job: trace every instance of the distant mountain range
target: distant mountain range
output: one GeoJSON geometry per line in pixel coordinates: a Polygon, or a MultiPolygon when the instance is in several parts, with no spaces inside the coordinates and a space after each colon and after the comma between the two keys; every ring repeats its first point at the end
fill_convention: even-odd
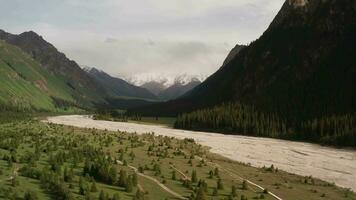
{"type": "Polygon", "coordinates": [[[199,82],[195,82],[184,84],[176,84],[168,88],[160,88],[159,91],[154,91],[153,87],[149,88],[149,83],[145,84],[148,89],[131,84],[122,79],[114,77],[98,69],[87,67],[83,69],[74,61],[70,60],[62,53],[36,33],[32,31],[22,33],[18,35],[13,34],[0,30],[0,48],[1,73],[0,98],[0,106],[4,105],[24,109],[32,109],[54,111],[72,108],[91,109],[99,107],[102,108],[114,108],[125,109],[145,105],[149,105],[153,102],[166,100],[176,98],[194,87],[199,82]]]}
{"type": "Polygon", "coordinates": [[[356,112],[356,59],[354,55],[356,51],[356,5],[354,0],[340,0],[336,1],[326,0],[287,0],[280,11],[271,24],[261,37],[247,46],[237,51],[233,50],[219,70],[187,94],[176,100],[131,110],[146,115],[159,113],[166,116],[175,116],[183,112],[187,112],[220,104],[224,102],[238,102],[256,107],[258,110],[269,113],[277,113],[285,119],[309,119],[329,115],[352,113],[356,112]]]}
{"type": "Polygon", "coordinates": [[[90,77],[91,77],[101,84],[105,89],[107,93],[113,97],[135,98],[138,98],[152,100],[157,100],[157,97],[148,90],[142,87],[135,86],[129,83],[122,79],[110,76],[110,75],[105,72],[92,67],[83,67],[84,71],[88,73],[90,77]]]}
{"type": "Polygon", "coordinates": [[[145,83],[140,86],[147,89],[157,96],[157,98],[163,101],[172,100],[173,100],[185,94],[194,88],[202,82],[197,78],[192,78],[188,80],[183,78],[184,77],[180,76],[178,77],[177,77],[172,85],[166,86],[165,82],[154,81],[150,81],[145,83]]]}

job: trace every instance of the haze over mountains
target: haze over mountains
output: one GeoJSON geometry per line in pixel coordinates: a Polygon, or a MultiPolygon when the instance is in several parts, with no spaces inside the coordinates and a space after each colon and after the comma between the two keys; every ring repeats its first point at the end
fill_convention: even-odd
{"type": "Polygon", "coordinates": [[[157,81],[150,81],[146,82],[139,86],[145,88],[154,94],[161,100],[165,101],[168,100],[172,100],[177,98],[183,95],[197,86],[202,82],[198,79],[198,78],[185,75],[181,75],[181,76],[176,77],[173,83],[169,84],[167,80],[157,81]]]}
{"type": "Polygon", "coordinates": [[[27,32],[17,35],[0,30],[2,71],[3,80],[3,84],[1,88],[3,103],[16,107],[20,107],[24,109],[32,109],[54,110],[72,107],[77,107],[91,109],[97,107],[104,107],[125,109],[150,104],[151,101],[163,101],[176,98],[185,93],[200,83],[199,81],[187,82],[177,82],[173,85],[167,88],[163,88],[157,93],[153,93],[143,87],[133,85],[122,79],[111,76],[103,71],[87,67],[83,69],[74,61],[70,60],[62,53],[36,33],[32,31],[27,32]]]}
{"type": "Polygon", "coordinates": [[[92,67],[83,67],[84,71],[88,73],[91,77],[100,83],[104,87],[108,94],[114,95],[112,96],[115,97],[127,97],[125,98],[133,97],[145,99],[149,99],[153,100],[157,99],[157,97],[149,91],[146,89],[141,87],[135,86],[129,83],[124,80],[119,78],[113,77],[103,71],[97,69],[92,67]]]}
{"type": "Polygon", "coordinates": [[[355,112],[356,92],[355,82],[356,72],[356,61],[353,55],[355,48],[356,22],[355,13],[355,2],[351,0],[329,1],[323,1],[319,0],[307,1],[287,0],[269,27],[260,38],[229,58],[220,69],[188,94],[177,100],[169,102],[135,110],[140,113],[149,115],[153,110],[164,115],[174,116],[180,113],[219,104],[223,102],[236,101],[256,106],[257,108],[266,112],[277,112],[289,117],[304,118],[333,114],[355,112]]]}

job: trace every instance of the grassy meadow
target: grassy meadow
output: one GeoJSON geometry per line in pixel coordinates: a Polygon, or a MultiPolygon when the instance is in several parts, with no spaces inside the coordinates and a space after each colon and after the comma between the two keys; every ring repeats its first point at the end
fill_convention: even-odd
{"type": "Polygon", "coordinates": [[[270,194],[271,192],[283,199],[308,199],[312,200],[325,199],[356,199],[356,195],[348,190],[339,188],[332,184],[309,177],[303,177],[284,172],[272,166],[261,168],[255,168],[242,163],[235,162],[215,154],[210,153],[208,148],[200,145],[191,139],[180,140],[168,137],[157,136],[152,133],[141,135],[129,133],[76,128],[61,125],[47,124],[34,120],[25,120],[11,123],[0,124],[0,199],[69,199],[132,200],[148,199],[152,200],[179,199],[210,199],[214,200],[227,199],[277,199],[270,194]]]}

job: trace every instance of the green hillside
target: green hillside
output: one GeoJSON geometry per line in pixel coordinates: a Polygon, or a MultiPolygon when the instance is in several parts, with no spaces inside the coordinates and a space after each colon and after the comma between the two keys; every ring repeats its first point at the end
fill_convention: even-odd
{"type": "MultiPolygon", "coordinates": [[[[39,63],[41,68],[50,74],[60,79],[61,83],[76,101],[80,105],[85,107],[92,108],[96,105],[100,104],[102,105],[106,104],[105,100],[106,93],[104,88],[97,82],[93,79],[83,70],[79,66],[76,62],[66,57],[66,55],[57,50],[53,45],[46,41],[43,37],[32,31],[25,32],[17,35],[0,30],[0,38],[9,44],[19,47],[22,51],[27,53],[32,59],[39,63]]],[[[63,104],[63,101],[57,101],[57,103],[63,104]]]]}
{"type": "Polygon", "coordinates": [[[27,54],[18,48],[5,42],[0,39],[0,104],[23,109],[31,109],[51,111],[58,111],[75,104],[75,102],[71,95],[70,88],[63,81],[48,73],[35,61],[27,54]]]}

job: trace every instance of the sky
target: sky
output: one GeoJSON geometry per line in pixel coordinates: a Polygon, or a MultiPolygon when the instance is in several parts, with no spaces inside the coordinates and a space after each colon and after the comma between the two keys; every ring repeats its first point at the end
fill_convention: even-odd
{"type": "Polygon", "coordinates": [[[219,68],[230,50],[237,44],[248,44],[259,37],[266,29],[283,4],[284,0],[0,0],[0,29],[17,34],[26,31],[32,30],[36,32],[62,52],[82,66],[96,67],[114,76],[121,77],[134,81],[138,84],[143,81],[167,79],[171,80],[178,76],[187,75],[202,78],[209,76],[219,68]]]}

